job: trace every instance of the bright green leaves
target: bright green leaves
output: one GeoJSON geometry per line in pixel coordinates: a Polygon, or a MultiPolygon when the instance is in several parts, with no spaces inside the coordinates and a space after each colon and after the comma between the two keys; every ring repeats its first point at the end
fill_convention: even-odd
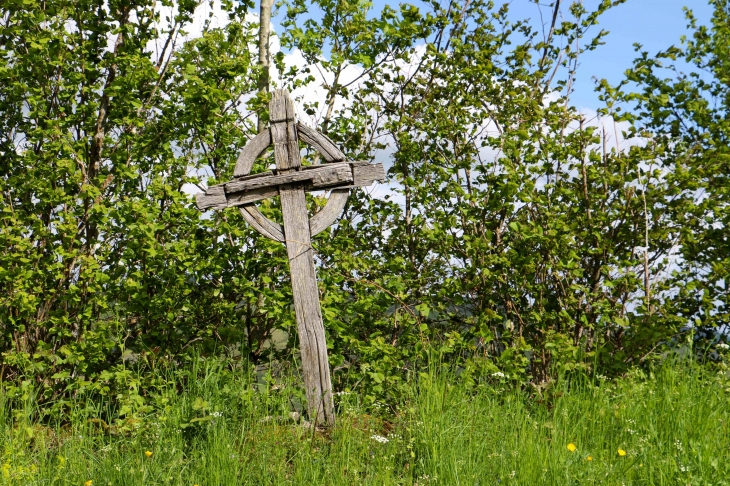
{"type": "MultiPolygon", "coordinates": [[[[80,388],[109,387],[93,380],[103,371],[124,365],[121,349],[138,354],[149,349],[175,354],[195,342],[208,350],[221,341],[242,343],[240,351],[257,360],[269,329],[291,322],[289,309],[271,305],[266,317],[254,304],[287,299],[278,293],[262,294],[262,273],[277,281],[284,275],[281,249],[262,243],[235,213],[201,216],[184,190],[200,182],[194,171],[199,166],[211,167],[215,176],[228,177],[238,150],[248,141],[249,126],[242,99],[256,88],[249,47],[253,35],[249,24],[232,12],[231,23],[219,30],[207,29],[202,38],[161,49],[170,29],[154,22],[155,2],[105,6],[98,2],[54,3],[41,7],[16,3],[2,6],[10,19],[1,26],[0,82],[5,88],[0,102],[1,204],[0,259],[0,319],[4,324],[0,340],[5,380],[32,376],[46,383],[44,399],[58,398],[80,388]],[[240,251],[245,247],[262,249],[259,260],[240,251]],[[147,47],[152,40],[160,44],[153,54],[147,47]]],[[[185,29],[198,2],[189,2],[178,10],[179,29],[185,29]]]]}
{"type": "MultiPolygon", "coordinates": [[[[546,379],[556,363],[574,367],[607,339],[611,340],[625,332],[616,323],[625,317],[627,303],[642,291],[641,260],[635,250],[645,242],[643,200],[634,189],[643,176],[653,219],[660,218],[666,185],[657,185],[661,173],[641,174],[641,159],[606,147],[612,134],[589,124],[567,101],[579,51],[594,48],[604,33],[586,43],[585,32],[611,4],[604,1],[594,13],[575,5],[572,20],[562,23],[549,38],[539,41],[526,23],[509,23],[505,9],[495,13],[489,5],[478,2],[455,10],[461,18],[450,19],[458,25],[435,23],[425,50],[406,78],[397,68],[385,64],[365,90],[380,99],[372,108],[382,114],[370,130],[391,141],[393,163],[389,174],[399,185],[400,206],[376,208],[357,232],[372,231],[364,243],[384,258],[370,264],[371,281],[386,282],[396,275],[407,291],[390,293],[392,307],[413,309],[414,331],[428,332],[428,338],[445,343],[442,352],[465,357],[477,353],[519,366],[518,376],[546,379]],[[566,91],[555,101],[544,100],[552,84],[566,91]],[[509,45],[518,32],[527,39],[509,45]],[[571,60],[560,70],[561,55],[571,60]],[[463,339],[452,339],[456,330],[463,339]]],[[[666,255],[666,229],[660,223],[649,228],[650,245],[666,255]]],[[[628,359],[625,352],[603,355],[607,361],[628,359]]]]}
{"type": "MultiPolygon", "coordinates": [[[[374,198],[354,190],[339,224],[315,238],[322,307],[336,387],[364,386],[369,401],[397,401],[405,379],[434,354],[467,370],[471,380],[486,379],[498,372],[516,381],[547,381],[556,370],[568,371],[596,365],[615,373],[640,360],[689,321],[710,325],[727,323],[728,187],[728,38],[726,2],[718,1],[712,29],[699,28],[683,48],[671,48],[654,59],[642,53],[626,76],[640,89],[634,94],[601,81],[601,121],[588,120],[569,104],[580,53],[597,47],[606,33],[586,34],[614,2],[602,1],[593,12],[576,2],[565,8],[545,35],[489,2],[387,6],[377,13],[368,1],[289,1],[281,39],[284,47],[301,52],[306,65],[284,67],[285,54],[274,54],[284,85],[295,88],[324,80],[325,98],[302,107],[352,160],[386,160],[392,185],[389,198],[374,198]],[[712,76],[687,75],[671,82],[661,75],[662,64],[683,60],[712,76]]],[[[206,354],[221,349],[256,363],[297,344],[285,248],[256,234],[234,210],[199,214],[188,194],[197,187],[230,179],[237,154],[256,131],[251,113],[266,101],[257,94],[256,25],[245,20],[246,5],[228,5],[230,23],[167,49],[159,60],[146,46],[175,33],[156,15],[154,2],[119,4],[107,11],[99,2],[55,3],[42,10],[33,2],[9,2],[9,21],[0,26],[0,162],[0,322],[5,379],[38,378],[49,400],[82,389],[128,397],[126,415],[145,409],[141,382],[130,369],[152,367],[167,354],[179,359],[194,346],[206,354]]],[[[183,2],[174,19],[185,32],[198,2],[183,2]]],[[[259,205],[267,217],[279,217],[277,201],[259,205]]],[[[190,413],[201,419],[210,415],[204,406],[190,413]]],[[[322,208],[322,198],[310,198],[310,207],[322,208]]]]}
{"type": "MultiPolygon", "coordinates": [[[[727,115],[730,108],[728,49],[728,1],[711,1],[714,8],[712,26],[698,26],[690,10],[687,17],[694,31],[691,38],[682,40],[682,46],[672,46],[652,58],[643,51],[626,74],[628,82],[636,83],[637,92],[627,93],[621,84],[616,88],[606,87],[605,91],[618,101],[632,103],[636,116],[630,120],[647,142],[645,146],[633,150],[635,155],[662,169],[661,179],[666,181],[666,195],[661,211],[653,212],[652,221],[665,216],[664,239],[674,250],[667,276],[659,280],[657,291],[667,294],[654,305],[663,306],[656,311],[676,325],[691,323],[710,327],[727,325],[730,300],[726,284],[728,276],[728,220],[730,176],[726,157],[730,128],[727,115]]],[[[650,191],[646,191],[649,197],[657,197],[650,191]]]]}

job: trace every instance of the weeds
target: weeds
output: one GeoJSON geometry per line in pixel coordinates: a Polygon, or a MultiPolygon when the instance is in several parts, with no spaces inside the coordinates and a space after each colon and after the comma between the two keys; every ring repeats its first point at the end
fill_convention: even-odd
{"type": "Polygon", "coordinates": [[[102,419],[104,410],[89,400],[75,403],[67,421],[40,421],[31,396],[19,399],[0,394],[0,484],[108,485],[359,484],[455,485],[556,484],[729,484],[730,416],[728,380],[686,362],[664,367],[649,375],[634,374],[620,381],[580,378],[557,381],[540,401],[531,394],[499,388],[499,384],[468,385],[446,373],[423,373],[410,383],[410,394],[400,405],[365,406],[357,393],[337,393],[338,423],[331,431],[314,431],[299,414],[297,397],[301,394],[293,384],[255,381],[255,376],[201,360],[170,377],[168,389],[158,390],[151,413],[133,418],[102,419]],[[180,394],[175,382],[185,373],[186,391],[180,394]]]}

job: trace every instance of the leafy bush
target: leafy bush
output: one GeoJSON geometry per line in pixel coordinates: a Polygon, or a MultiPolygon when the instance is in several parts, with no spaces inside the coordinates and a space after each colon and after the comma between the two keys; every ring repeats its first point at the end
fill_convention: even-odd
{"type": "MultiPolygon", "coordinates": [[[[614,2],[604,0],[592,12],[575,2],[542,38],[529,22],[512,20],[507,9],[479,0],[462,4],[387,7],[373,16],[369,2],[296,1],[286,4],[281,44],[302,54],[304,66],[286,66],[280,53],[275,56],[280,85],[295,88],[314,84],[317,69],[327,75],[324,104],[303,102],[303,110],[353,159],[388,158],[392,195],[383,199],[355,192],[339,224],[316,238],[323,311],[337,390],[361,387],[369,404],[403,398],[408,380],[434,354],[475,383],[490,381],[496,372],[515,384],[540,384],[560,373],[591,369],[615,376],[656,356],[692,326],[727,325],[727,163],[726,2],[717,0],[713,31],[700,26],[684,49],[672,48],[654,60],[642,54],[627,78],[645,91],[632,94],[603,82],[599,87],[605,103],[598,120],[588,118],[569,103],[580,54],[598,48],[605,33],[587,34],[614,2]],[[712,73],[709,82],[693,75],[674,81],[659,78],[660,60],[678,58],[712,73]],[[323,14],[315,21],[307,16],[313,9],[323,14]],[[342,78],[348,68],[357,79],[342,78]]],[[[256,365],[297,354],[285,251],[249,228],[235,211],[199,214],[189,194],[191,188],[230,179],[236,155],[256,131],[253,113],[265,120],[265,95],[257,93],[256,25],[247,20],[247,4],[221,3],[231,22],[217,27],[205,25],[201,36],[183,41],[180,34],[191,28],[196,2],[181,3],[172,11],[151,0],[118,3],[6,1],[0,11],[0,191],[0,323],[1,380],[13,393],[36,388],[45,404],[66,411],[72,397],[87,394],[117,397],[129,416],[148,406],[145,393],[159,384],[158,367],[183,364],[191,350],[210,355],[225,354],[256,365]]],[[[275,218],[279,209],[274,201],[262,209],[275,218]]],[[[312,210],[322,206],[322,198],[310,198],[312,210]]]]}

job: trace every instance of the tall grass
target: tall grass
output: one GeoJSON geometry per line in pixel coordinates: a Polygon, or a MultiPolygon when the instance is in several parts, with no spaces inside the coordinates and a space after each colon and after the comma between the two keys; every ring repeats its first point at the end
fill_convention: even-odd
{"type": "Polygon", "coordinates": [[[318,432],[295,421],[290,415],[301,394],[292,384],[257,384],[248,374],[228,371],[216,362],[199,360],[185,370],[185,389],[181,392],[174,380],[157,395],[155,409],[144,417],[107,423],[97,419],[105,414],[91,401],[78,402],[63,423],[36,423],[33,397],[19,401],[0,394],[0,484],[107,485],[172,485],[363,484],[526,485],[617,484],[730,484],[730,392],[726,380],[688,363],[666,365],[650,376],[633,375],[616,382],[583,378],[565,379],[540,393],[511,390],[504,382],[472,387],[446,373],[424,373],[411,383],[410,394],[395,412],[385,404],[363,407],[357,394],[338,394],[338,426],[327,432],[318,432]]]}

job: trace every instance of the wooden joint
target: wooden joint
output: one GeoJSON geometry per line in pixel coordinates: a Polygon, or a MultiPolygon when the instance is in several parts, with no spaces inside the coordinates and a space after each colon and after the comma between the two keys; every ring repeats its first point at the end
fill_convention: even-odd
{"type": "Polygon", "coordinates": [[[279,188],[288,186],[295,183],[302,184],[304,190],[309,191],[327,189],[359,187],[368,186],[377,181],[381,181],[385,179],[384,169],[381,163],[372,164],[365,162],[342,162],[303,167],[298,171],[276,174],[269,172],[243,177],[230,182],[209,187],[207,191],[197,195],[197,204],[200,209],[221,209],[226,207],[239,206],[251,203],[279,195],[279,188]]]}

